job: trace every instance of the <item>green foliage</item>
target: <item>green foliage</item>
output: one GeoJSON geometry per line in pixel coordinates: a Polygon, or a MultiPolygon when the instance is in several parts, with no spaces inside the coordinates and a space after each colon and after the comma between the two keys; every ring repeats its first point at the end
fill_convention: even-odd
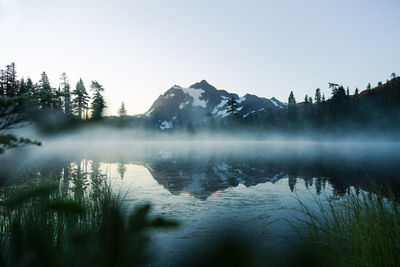
{"type": "Polygon", "coordinates": [[[0,134],[0,154],[4,153],[7,149],[19,147],[29,145],[41,145],[41,142],[28,139],[29,138],[23,138],[21,137],[19,138],[11,134],[0,134]]]}
{"type": "Polygon", "coordinates": [[[301,211],[306,219],[299,219],[306,227],[306,232],[300,231],[304,241],[307,245],[315,249],[325,257],[325,263],[329,266],[400,266],[400,260],[400,212],[399,207],[393,195],[389,193],[389,198],[384,198],[376,189],[373,193],[369,193],[363,192],[359,194],[351,191],[341,200],[331,201],[326,205],[320,200],[316,200],[318,207],[316,212],[299,200],[301,207],[301,211]]]}
{"type": "Polygon", "coordinates": [[[321,99],[321,95],[320,88],[317,88],[315,94],[315,102],[316,104],[320,104],[322,100],[321,99]]]}
{"type": "Polygon", "coordinates": [[[36,89],[33,93],[34,97],[38,99],[39,108],[42,110],[48,111],[50,110],[55,111],[59,111],[61,107],[59,103],[60,94],[55,89],[51,87],[48,76],[44,71],[41,75],[41,79],[40,79],[36,89]]]}
{"type": "Polygon", "coordinates": [[[18,91],[19,84],[17,78],[15,64],[13,62],[8,65],[7,65],[5,70],[1,70],[0,73],[0,96],[2,96],[13,97],[17,95],[18,91]]]}
{"type": "Polygon", "coordinates": [[[127,111],[125,107],[124,102],[122,102],[121,106],[118,111],[118,114],[120,118],[124,118],[127,114],[127,111]]]}
{"type": "Polygon", "coordinates": [[[288,99],[288,106],[287,111],[288,121],[292,123],[296,120],[297,114],[297,110],[296,101],[292,90],[291,92],[288,99]]]}
{"type": "Polygon", "coordinates": [[[82,117],[84,110],[88,108],[88,105],[89,97],[82,79],[81,77],[80,80],[77,82],[75,90],[72,93],[75,97],[72,102],[73,102],[74,108],[79,119],[82,119],[82,117]]]}
{"type": "MultiPolygon", "coordinates": [[[[98,191],[91,191],[79,196],[72,194],[65,195],[57,183],[31,182],[25,184],[5,186],[0,188],[1,201],[0,206],[0,263],[4,266],[136,266],[146,264],[148,253],[147,247],[149,240],[147,236],[148,230],[158,228],[169,228],[178,226],[176,222],[157,217],[150,216],[150,205],[145,204],[129,212],[121,198],[112,194],[109,185],[103,181],[102,185],[97,188],[98,191]]],[[[75,187],[81,185],[75,183],[75,187]]]]}
{"type": "Polygon", "coordinates": [[[72,107],[71,98],[70,85],[68,81],[68,78],[65,72],[61,75],[60,79],[61,81],[60,86],[61,84],[61,91],[63,92],[64,96],[64,112],[67,117],[72,116],[72,107]]]}
{"type": "Polygon", "coordinates": [[[91,89],[94,93],[93,99],[91,104],[92,114],[92,119],[100,119],[102,116],[103,112],[106,107],[104,99],[101,93],[101,92],[105,91],[104,90],[103,86],[96,81],[92,81],[91,85],[91,89]]]}

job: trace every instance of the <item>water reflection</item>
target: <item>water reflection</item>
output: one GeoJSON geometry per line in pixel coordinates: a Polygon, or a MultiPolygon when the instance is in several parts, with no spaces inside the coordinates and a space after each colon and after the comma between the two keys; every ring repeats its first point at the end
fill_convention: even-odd
{"type": "Polygon", "coordinates": [[[377,184],[389,185],[396,192],[400,192],[400,149],[399,145],[387,144],[377,146],[372,144],[362,144],[342,146],[335,144],[321,144],[315,143],[298,145],[288,144],[281,146],[266,144],[243,144],[228,148],[229,144],[222,145],[217,143],[210,146],[190,145],[177,148],[174,144],[153,146],[148,144],[135,145],[117,149],[118,153],[110,153],[106,146],[101,152],[92,150],[78,149],[73,152],[66,150],[55,150],[30,153],[23,162],[14,159],[24,152],[17,152],[8,157],[4,157],[0,169],[5,170],[3,175],[9,178],[28,179],[33,175],[38,175],[56,180],[68,185],[71,181],[83,188],[88,185],[88,178],[95,184],[105,177],[99,174],[100,164],[117,164],[117,171],[120,182],[130,177],[128,165],[133,164],[142,166],[150,172],[151,177],[171,193],[175,195],[185,194],[204,200],[217,192],[221,192],[229,188],[236,187],[240,184],[249,187],[268,182],[275,183],[282,179],[287,179],[290,191],[294,191],[299,180],[303,181],[306,187],[312,187],[318,195],[328,182],[334,194],[339,196],[346,193],[349,187],[354,187],[358,190],[363,189],[372,181],[377,184]]]}
{"type": "Polygon", "coordinates": [[[98,195],[105,182],[111,182],[112,188],[115,192],[124,194],[126,201],[133,204],[152,202],[156,214],[167,216],[181,221],[182,225],[178,232],[160,232],[154,239],[159,262],[172,262],[177,255],[221,232],[231,232],[237,230],[255,240],[261,239],[260,252],[267,247],[274,247],[278,252],[285,244],[284,240],[293,235],[290,227],[283,223],[274,223],[294,219],[293,209],[297,206],[296,196],[300,196],[304,202],[313,205],[313,198],[310,193],[335,198],[339,198],[351,188],[355,190],[366,190],[371,181],[379,185],[389,185],[396,194],[400,193],[399,175],[400,171],[400,149],[394,145],[382,146],[375,146],[368,144],[341,147],[320,144],[273,146],[261,144],[244,144],[227,149],[226,145],[214,144],[210,147],[200,147],[192,145],[177,149],[172,145],[142,146],[125,144],[114,149],[119,153],[110,153],[111,149],[106,146],[99,151],[82,148],[78,151],[65,149],[61,150],[52,149],[26,154],[23,162],[14,159],[21,158],[21,150],[17,151],[1,162],[0,169],[7,170],[8,179],[52,179],[60,182],[60,188],[66,194],[70,193],[78,198],[86,194],[98,195]]]}

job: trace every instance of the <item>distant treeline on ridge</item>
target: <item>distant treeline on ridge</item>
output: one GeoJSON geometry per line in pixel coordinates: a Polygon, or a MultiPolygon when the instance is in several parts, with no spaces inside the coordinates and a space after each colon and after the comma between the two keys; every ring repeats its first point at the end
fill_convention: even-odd
{"type": "MultiPolygon", "coordinates": [[[[377,86],[373,88],[369,83],[364,91],[360,91],[357,87],[352,95],[349,88],[335,83],[328,83],[332,93],[330,98],[326,99],[319,88],[315,90],[314,98],[306,95],[303,102],[297,103],[293,91],[289,95],[287,108],[279,110],[271,110],[266,116],[258,117],[256,113],[245,117],[239,116],[237,110],[237,99],[233,98],[227,102],[229,116],[222,120],[217,121],[211,114],[201,122],[193,122],[183,125],[177,125],[172,129],[165,130],[172,132],[179,130],[184,130],[191,132],[206,130],[208,131],[229,130],[239,127],[254,130],[297,132],[302,131],[325,132],[335,132],[347,129],[362,131],[366,129],[383,130],[400,129],[400,78],[393,72],[390,78],[385,83],[379,82],[377,86]]],[[[60,122],[66,125],[72,122],[91,122],[101,120],[101,123],[112,125],[138,127],[148,129],[158,129],[139,116],[128,116],[123,102],[119,111],[119,118],[113,117],[107,117],[103,121],[103,114],[106,104],[102,95],[104,88],[98,81],[91,81],[90,88],[93,94],[91,99],[81,78],[73,89],[71,86],[65,73],[61,73],[59,87],[52,87],[45,72],[42,73],[39,81],[35,83],[29,78],[18,79],[15,64],[11,63],[0,71],[0,130],[8,129],[22,121],[33,121],[51,128],[55,125],[59,128],[60,122]]]]}

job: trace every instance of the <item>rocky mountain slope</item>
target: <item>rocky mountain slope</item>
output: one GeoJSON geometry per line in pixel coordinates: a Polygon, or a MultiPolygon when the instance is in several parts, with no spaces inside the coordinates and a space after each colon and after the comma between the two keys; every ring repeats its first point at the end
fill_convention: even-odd
{"type": "Polygon", "coordinates": [[[231,115],[227,112],[228,108],[227,103],[232,96],[236,99],[238,104],[238,115],[244,118],[254,116],[265,116],[273,110],[286,108],[286,104],[281,102],[274,98],[269,99],[247,94],[240,98],[237,94],[218,89],[203,80],[186,88],[176,85],[172,87],[157,99],[146,113],[138,116],[143,119],[148,120],[154,125],[162,130],[174,127],[178,125],[198,124],[213,119],[217,121],[226,119],[231,115]]]}

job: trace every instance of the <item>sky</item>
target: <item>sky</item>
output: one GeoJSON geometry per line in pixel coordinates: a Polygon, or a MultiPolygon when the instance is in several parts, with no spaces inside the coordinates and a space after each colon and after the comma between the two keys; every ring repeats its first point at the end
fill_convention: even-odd
{"type": "Polygon", "coordinates": [[[90,81],[96,80],[104,86],[108,115],[115,115],[123,100],[130,115],[145,113],[158,96],[174,85],[188,86],[204,79],[218,88],[242,95],[249,93],[268,98],[275,97],[285,103],[292,89],[298,102],[307,94],[313,96],[317,87],[327,96],[331,95],[327,83],[334,82],[349,86],[351,91],[358,87],[363,90],[369,82],[373,85],[388,78],[392,72],[400,74],[400,0],[302,0],[250,0],[246,1],[232,0],[145,0],[141,1],[115,0],[110,1],[94,0],[0,0],[0,69],[15,61],[19,78],[29,76],[37,82],[41,72],[46,71],[53,86],[58,88],[60,73],[66,72],[73,87],[81,76],[89,90],[90,81]]]}

